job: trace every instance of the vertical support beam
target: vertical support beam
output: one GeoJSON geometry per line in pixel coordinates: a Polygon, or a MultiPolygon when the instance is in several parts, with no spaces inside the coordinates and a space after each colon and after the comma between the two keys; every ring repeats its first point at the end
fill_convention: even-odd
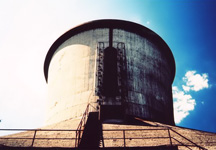
{"type": "Polygon", "coordinates": [[[37,129],[36,131],[35,129],[34,134],[32,142],[31,147],[33,147],[36,135],[37,129]]]}
{"type": "Polygon", "coordinates": [[[79,148],[81,137],[80,138],[81,133],[81,130],[83,129],[79,129],[78,134],[78,146],[79,148]]]}
{"type": "Polygon", "coordinates": [[[78,131],[76,129],[76,135],[75,144],[75,148],[79,147],[78,146],[78,138],[77,140],[78,135],[78,131]]]}
{"type": "Polygon", "coordinates": [[[113,28],[110,28],[109,31],[109,47],[113,47],[113,28]]]}
{"type": "Polygon", "coordinates": [[[124,147],[126,147],[125,134],[125,130],[123,130],[123,135],[124,143],[124,147]]]}
{"type": "Polygon", "coordinates": [[[170,141],[170,145],[172,146],[172,141],[170,131],[168,127],[168,133],[170,141]]]}
{"type": "Polygon", "coordinates": [[[100,121],[101,128],[101,132],[100,139],[102,143],[102,148],[106,147],[105,146],[104,142],[103,133],[102,123],[100,121]]]}

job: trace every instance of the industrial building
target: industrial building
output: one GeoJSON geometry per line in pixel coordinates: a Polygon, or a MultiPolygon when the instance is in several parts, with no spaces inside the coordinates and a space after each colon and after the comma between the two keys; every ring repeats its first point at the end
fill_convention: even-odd
{"type": "Polygon", "coordinates": [[[46,81],[48,85],[48,103],[46,125],[44,128],[31,130],[16,134],[0,137],[0,148],[5,149],[19,148],[46,149],[129,149],[154,149],[158,150],[173,149],[216,149],[216,134],[212,133],[183,128],[175,126],[173,111],[172,85],[175,75],[175,63],[173,55],[169,47],[159,35],[147,28],[141,25],[132,22],[120,20],[96,20],[78,26],[68,31],[58,38],[50,48],[47,54],[44,65],[44,72],[46,81]]]}

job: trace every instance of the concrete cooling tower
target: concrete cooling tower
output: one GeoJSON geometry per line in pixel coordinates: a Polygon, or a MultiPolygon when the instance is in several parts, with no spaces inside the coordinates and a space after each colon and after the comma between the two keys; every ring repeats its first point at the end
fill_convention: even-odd
{"type": "Polygon", "coordinates": [[[37,150],[42,149],[57,150],[68,149],[73,150],[82,149],[86,150],[91,149],[127,150],[131,149],[136,150],[198,150],[216,149],[216,133],[207,132],[175,126],[173,113],[172,84],[175,74],[175,62],[171,51],[165,42],[155,33],[149,29],[141,25],[131,22],[119,20],[97,20],[80,25],[68,31],[57,39],[48,51],[44,65],[44,72],[48,87],[47,124],[39,129],[0,129],[1,132],[10,131],[26,131],[9,135],[0,136],[0,150],[37,150]]]}
{"type": "Polygon", "coordinates": [[[97,20],[80,25],[68,31],[56,40],[49,50],[45,60],[44,69],[45,77],[48,84],[48,105],[47,124],[57,123],[64,120],[77,118],[82,116],[88,104],[90,104],[94,107],[90,111],[99,113],[99,119],[103,122],[109,122],[114,123],[130,121],[133,117],[174,125],[173,108],[172,90],[171,86],[175,75],[175,62],[171,51],[165,42],[156,33],[145,27],[135,23],[121,20],[97,20]]]}

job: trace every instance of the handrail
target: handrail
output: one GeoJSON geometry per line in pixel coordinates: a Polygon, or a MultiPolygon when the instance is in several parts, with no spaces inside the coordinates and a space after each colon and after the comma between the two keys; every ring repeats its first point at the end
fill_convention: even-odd
{"type": "Polygon", "coordinates": [[[76,131],[76,134],[75,147],[78,147],[80,143],[81,137],[81,131],[82,127],[85,127],[87,119],[87,116],[89,112],[89,107],[90,103],[89,102],[85,111],[79,124],[76,131]]]}
{"type": "Polygon", "coordinates": [[[77,128],[76,134],[75,147],[78,147],[80,143],[81,139],[81,131],[82,127],[85,127],[87,120],[87,119],[89,112],[89,106],[93,107],[94,108],[91,104],[90,99],[93,93],[94,92],[91,92],[88,98],[88,103],[84,113],[83,114],[82,118],[77,128]]]}
{"type": "MultiPolygon", "coordinates": [[[[157,124],[157,126],[162,127],[164,127],[168,129],[169,131],[169,129],[180,136],[188,141],[193,144],[200,149],[204,150],[208,150],[198,145],[189,139],[179,133],[171,128],[172,127],[161,125],[162,124],[157,124]]],[[[178,140],[174,139],[175,140],[177,141],[178,140]]],[[[184,145],[184,146],[188,147],[185,145],[184,145]]],[[[173,137],[172,136],[172,138],[173,138],[173,137]]],[[[180,141],[178,141],[178,142],[179,142],[180,141]]]]}
{"type": "Polygon", "coordinates": [[[183,143],[176,139],[177,138],[172,137],[172,139],[173,139],[179,143],[183,146],[187,147],[188,149],[193,150],[189,147],[188,146],[188,145],[183,144],[183,143]]]}
{"type": "MultiPolygon", "coordinates": [[[[172,129],[171,129],[167,127],[163,128],[165,129],[114,129],[102,130],[105,131],[123,131],[123,138],[104,138],[104,140],[110,140],[115,139],[115,140],[119,139],[123,139],[124,148],[126,144],[125,141],[125,139],[153,139],[168,138],[170,141],[170,145],[173,146],[179,146],[177,143],[177,145],[172,143],[172,140],[170,139],[173,139],[178,142],[181,146],[184,146],[191,150],[193,150],[188,146],[198,147],[199,149],[206,150],[206,149],[200,146],[188,139],[172,129]],[[128,137],[130,138],[125,138],[125,131],[136,131],[140,130],[138,131],[145,130],[168,130],[168,137],[148,137],[134,138],[128,137]],[[181,142],[175,138],[171,136],[170,132],[169,131],[169,130],[174,131],[172,132],[176,133],[188,141],[194,145],[187,145],[181,142]]],[[[163,127],[165,126],[160,126],[163,127]]],[[[211,142],[214,143],[216,142],[211,142]]]]}
{"type": "MultiPolygon", "coordinates": [[[[200,146],[183,136],[179,133],[172,129],[168,128],[158,128],[154,129],[150,128],[152,129],[103,129],[103,131],[108,131],[106,132],[113,131],[121,131],[123,135],[123,137],[114,137],[109,138],[103,137],[104,140],[123,140],[123,144],[125,148],[126,147],[130,145],[127,145],[126,139],[132,139],[136,140],[143,139],[168,139],[168,140],[172,139],[178,142],[180,144],[171,143],[167,145],[176,146],[184,146],[191,150],[191,146],[200,148],[201,149],[206,150],[206,149],[200,146]],[[184,143],[184,142],[179,141],[179,140],[172,136],[172,134],[168,134],[167,136],[160,137],[156,136],[150,137],[142,137],[144,136],[138,137],[128,137],[127,135],[127,131],[140,132],[145,131],[147,130],[151,131],[152,130],[159,130],[163,131],[168,130],[172,131],[181,137],[193,144],[194,145],[189,145],[184,143]]],[[[45,138],[37,137],[36,134],[38,132],[42,132],[47,131],[51,132],[58,131],[69,131],[74,133],[75,134],[78,132],[82,132],[84,131],[80,129],[80,130],[62,129],[0,129],[0,131],[34,131],[34,134],[32,138],[28,137],[10,137],[8,136],[0,137],[0,141],[2,139],[13,139],[11,140],[21,139],[32,140],[32,142],[30,146],[28,147],[34,147],[34,141],[37,140],[73,140],[78,141],[78,137],[79,138],[76,134],[75,138],[67,138],[65,137],[59,138],[43,137],[45,138]]],[[[212,143],[216,143],[216,142],[210,142],[212,143]]],[[[76,144],[75,147],[77,146],[76,144]]]]}
{"type": "MultiPolygon", "coordinates": [[[[36,131],[34,130],[39,131],[78,131],[75,129],[11,129],[7,128],[9,129],[0,129],[0,131],[36,131]]],[[[3,135],[6,136],[8,135],[3,135]]]]}
{"type": "Polygon", "coordinates": [[[65,138],[67,137],[60,138],[42,137],[43,138],[39,137],[41,138],[36,137],[36,133],[38,132],[42,132],[47,131],[45,132],[49,131],[47,132],[62,131],[60,132],[64,131],[67,132],[65,131],[69,132],[67,131],[72,132],[77,132],[77,130],[67,129],[0,129],[0,131],[26,131],[26,132],[30,131],[34,132],[33,137],[24,137],[25,135],[23,137],[19,136],[21,137],[10,137],[10,135],[8,135],[0,136],[0,141],[2,138],[2,140],[6,139],[4,140],[32,140],[32,142],[30,146],[24,146],[27,147],[34,147],[34,141],[37,140],[75,140],[78,138],[65,138]]]}
{"type": "Polygon", "coordinates": [[[168,127],[171,131],[177,134],[188,141],[193,144],[197,147],[201,149],[206,150],[206,149],[198,145],[189,139],[182,135],[176,131],[169,127],[168,127]]]}
{"type": "Polygon", "coordinates": [[[81,136],[82,132],[80,131],[84,131],[82,129],[82,127],[85,127],[88,117],[90,110],[89,111],[90,107],[90,106],[95,109],[97,109],[93,106],[92,106],[90,101],[89,101],[93,93],[90,94],[88,99],[89,103],[88,103],[84,113],[83,114],[82,118],[77,128],[76,137],[75,143],[75,147],[78,147],[79,145],[81,140],[81,136]]]}

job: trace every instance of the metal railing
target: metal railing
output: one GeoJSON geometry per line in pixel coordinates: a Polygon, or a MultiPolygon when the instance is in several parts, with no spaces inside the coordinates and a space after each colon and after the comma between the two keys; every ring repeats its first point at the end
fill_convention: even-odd
{"type": "MultiPolygon", "coordinates": [[[[205,148],[198,145],[192,141],[181,134],[169,127],[167,127],[168,131],[171,131],[176,134],[183,138],[185,140],[192,144],[192,146],[199,148],[201,150],[208,150],[206,149],[205,148]]],[[[180,143],[182,143],[180,144],[188,148],[188,149],[192,149],[191,148],[187,146],[189,145],[186,145],[175,138],[173,137],[171,137],[171,138],[180,143]]]]}
{"type": "MultiPolygon", "coordinates": [[[[34,147],[34,144],[36,140],[69,140],[76,141],[77,137],[76,136],[74,137],[42,137],[51,133],[60,132],[67,132],[67,135],[69,132],[73,132],[72,136],[73,135],[75,135],[77,131],[78,130],[61,129],[0,129],[0,131],[13,131],[15,132],[20,131],[33,132],[33,137],[30,137],[29,133],[25,135],[21,135],[21,133],[17,133],[14,135],[7,135],[0,137],[0,143],[3,147],[3,145],[8,146],[12,146],[13,148],[13,145],[7,145],[8,140],[14,140],[14,142],[17,143],[18,140],[30,140],[33,142],[29,142],[29,145],[25,145],[25,146],[20,145],[19,147],[34,147]],[[40,132],[44,132],[49,133],[47,134],[37,134],[40,132]],[[38,136],[40,137],[37,137],[38,136]]],[[[58,135],[58,133],[53,135],[58,135]]],[[[41,146],[39,147],[43,147],[45,146],[41,146]]],[[[24,133],[26,132],[21,132],[24,133]]]]}
{"type": "Polygon", "coordinates": [[[87,121],[88,116],[89,112],[89,108],[90,104],[88,104],[86,109],[78,126],[76,132],[76,133],[75,147],[78,147],[80,143],[82,134],[87,121]]]}
{"type": "MultiPolygon", "coordinates": [[[[167,128],[149,129],[117,129],[103,130],[103,132],[114,132],[112,131],[118,132],[122,132],[122,137],[113,137],[109,138],[107,137],[103,137],[104,142],[105,144],[105,148],[106,146],[110,147],[110,144],[106,145],[106,143],[105,141],[111,140],[115,141],[120,140],[118,141],[123,140],[123,142],[122,144],[118,144],[122,147],[128,147],[133,146],[129,143],[128,145],[126,141],[138,140],[153,139],[158,139],[154,142],[156,143],[160,142],[161,139],[167,139],[169,143],[170,144],[164,144],[167,146],[182,146],[186,147],[191,150],[193,149],[190,147],[195,147],[200,149],[201,150],[206,150],[205,148],[198,145],[182,135],[176,131],[172,129],[167,127],[167,128]],[[151,131],[155,130],[168,131],[167,134],[168,135],[158,136],[153,137],[155,136],[135,137],[127,136],[127,132],[133,132],[133,134],[137,134],[135,133],[137,132],[141,133],[147,131],[151,131]],[[174,134],[175,134],[179,135],[182,139],[187,141],[187,142],[191,144],[187,144],[185,143],[180,141],[172,136],[174,134]],[[177,141],[177,145],[176,143],[177,141]]],[[[154,146],[160,146],[160,144],[156,145],[154,146]]]]}
{"type": "MultiPolygon", "coordinates": [[[[161,146],[160,142],[161,139],[165,139],[167,144],[164,144],[164,146],[183,146],[191,150],[192,150],[192,146],[200,149],[201,150],[206,150],[205,148],[198,145],[192,141],[171,128],[168,127],[164,128],[160,128],[154,129],[156,128],[148,129],[109,129],[103,130],[103,141],[104,147],[131,147],[135,146],[139,147],[139,145],[134,145],[130,143],[137,140],[138,143],[141,139],[142,141],[140,144],[144,143],[144,147],[145,145],[145,140],[150,140],[151,138],[151,141],[146,141],[148,144],[153,141],[158,144],[154,145],[157,146],[161,146]],[[158,131],[154,133],[161,131],[166,131],[166,135],[165,132],[159,136],[158,135],[154,136],[149,136],[148,137],[149,133],[153,133],[152,131],[158,131]],[[112,145],[113,141],[114,141],[119,144],[117,145],[112,145]],[[178,137],[181,137],[181,142],[180,139],[175,135],[178,135],[178,137]],[[138,135],[136,134],[140,135],[142,136],[136,136],[138,135]],[[108,141],[113,140],[110,142],[108,141]]],[[[68,147],[77,147],[76,143],[80,141],[81,136],[76,134],[83,132],[83,130],[76,130],[44,129],[0,129],[0,131],[31,131],[34,133],[32,137],[14,137],[6,136],[0,137],[0,144],[4,145],[4,140],[31,140],[27,146],[22,146],[21,144],[21,147],[46,147],[42,145],[42,144],[38,146],[34,146],[36,140],[45,140],[49,142],[53,140],[69,140],[72,144],[75,140],[75,145],[67,146],[68,147]],[[66,132],[66,136],[69,132],[72,132],[73,137],[61,137],[65,134],[59,136],[62,136],[60,137],[42,137],[40,136],[44,134],[36,134],[39,132],[47,132],[45,135],[56,132],[66,132]]],[[[66,147],[61,145],[61,143],[57,146],[60,147],[66,147]]],[[[57,135],[59,134],[55,134],[53,135],[57,135]]]]}
{"type": "Polygon", "coordinates": [[[79,124],[76,131],[76,134],[75,147],[78,147],[81,141],[83,130],[84,132],[85,125],[86,125],[89,113],[91,110],[91,108],[97,110],[94,106],[91,105],[91,103],[88,103],[85,111],[79,124]]]}
{"type": "MultiPolygon", "coordinates": [[[[105,141],[111,140],[115,141],[120,140],[122,141],[122,145],[120,142],[118,144],[124,147],[133,146],[129,144],[127,144],[128,139],[129,140],[137,140],[154,139],[168,139],[172,138],[167,136],[157,137],[151,137],[153,136],[146,137],[148,136],[142,137],[144,136],[140,137],[135,136],[137,137],[135,137],[127,136],[128,132],[133,132],[133,134],[136,134],[136,132],[141,133],[143,132],[141,131],[148,131],[159,130],[163,131],[168,129],[164,129],[160,128],[161,129],[109,129],[103,130],[103,134],[106,136],[104,133],[105,132],[111,132],[117,134],[115,133],[122,132],[121,137],[116,136],[114,137],[108,138],[110,137],[103,137],[105,145],[106,148],[106,143],[105,141]]],[[[138,146],[137,144],[136,146],[138,146]]]]}

